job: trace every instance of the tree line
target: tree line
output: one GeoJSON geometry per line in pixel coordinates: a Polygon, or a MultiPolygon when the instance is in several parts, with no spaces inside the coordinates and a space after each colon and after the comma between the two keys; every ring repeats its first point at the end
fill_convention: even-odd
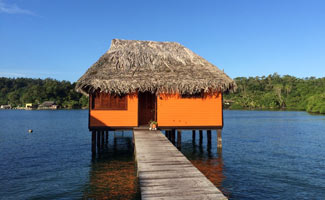
{"type": "Polygon", "coordinates": [[[0,77],[0,104],[4,105],[8,104],[14,107],[24,107],[26,103],[40,104],[46,101],[55,101],[61,108],[70,109],[83,108],[88,106],[88,98],[82,94],[78,93],[74,90],[75,86],[75,83],[71,83],[68,81],[60,81],[49,78],[42,80],[43,79],[21,78],[10,78],[0,77]]]}
{"type": "Polygon", "coordinates": [[[230,109],[275,109],[298,110],[302,110],[314,113],[318,113],[325,114],[325,78],[317,78],[313,77],[305,78],[297,78],[289,75],[281,76],[276,73],[272,74],[273,75],[258,77],[240,77],[233,79],[236,81],[238,88],[236,92],[227,94],[224,95],[224,100],[231,103],[226,106],[230,109]]]}
{"type": "MultiPolygon", "coordinates": [[[[235,78],[238,88],[236,92],[230,93],[224,95],[224,102],[231,102],[223,106],[230,109],[268,109],[304,110],[309,112],[325,114],[325,78],[317,78],[313,77],[305,78],[297,78],[289,75],[281,76],[276,73],[271,75],[259,77],[241,77],[235,78]]],[[[0,105],[9,104],[14,107],[23,106],[28,103],[40,104],[45,101],[54,101],[62,108],[70,109],[73,108],[84,108],[88,107],[88,97],[76,92],[74,88],[76,83],[71,83],[68,81],[60,81],[48,78],[43,80],[42,79],[22,78],[6,78],[2,77],[0,80],[0,105]]]]}

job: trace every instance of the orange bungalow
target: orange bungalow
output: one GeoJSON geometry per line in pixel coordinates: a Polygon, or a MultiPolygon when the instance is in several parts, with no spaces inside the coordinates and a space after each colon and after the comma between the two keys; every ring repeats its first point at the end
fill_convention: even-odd
{"type": "Polygon", "coordinates": [[[147,125],[151,121],[156,121],[161,130],[179,129],[221,129],[223,125],[223,117],[222,96],[223,92],[233,91],[236,87],[235,82],[214,65],[180,44],[175,42],[162,42],[127,40],[113,39],[109,50],[94,64],[87,71],[77,82],[76,90],[89,96],[89,130],[94,131],[104,131],[120,129],[132,129],[139,126],[147,125]]]}

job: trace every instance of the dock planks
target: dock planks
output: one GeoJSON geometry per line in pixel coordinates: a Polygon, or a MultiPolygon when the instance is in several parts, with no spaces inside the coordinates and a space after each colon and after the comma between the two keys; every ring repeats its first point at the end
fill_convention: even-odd
{"type": "Polygon", "coordinates": [[[194,167],[188,159],[159,131],[154,131],[134,129],[134,135],[135,151],[137,163],[139,182],[140,180],[141,196],[141,200],[154,200],[158,199],[162,200],[173,199],[177,200],[190,199],[213,199],[222,200],[227,199],[198,169],[194,167]]]}

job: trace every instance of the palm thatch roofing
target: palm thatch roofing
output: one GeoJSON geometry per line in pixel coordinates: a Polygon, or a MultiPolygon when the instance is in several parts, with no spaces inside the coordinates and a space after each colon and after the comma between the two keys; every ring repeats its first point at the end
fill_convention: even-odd
{"type": "Polygon", "coordinates": [[[206,60],[180,44],[175,42],[161,42],[147,41],[127,40],[113,39],[109,50],[103,55],[99,59],[96,63],[92,65],[82,77],[77,81],[76,88],[77,91],[87,95],[98,90],[102,92],[111,93],[124,94],[138,91],[142,92],[149,91],[153,93],[170,93],[193,94],[201,92],[217,92],[234,91],[237,87],[234,81],[218,68],[206,60]]]}

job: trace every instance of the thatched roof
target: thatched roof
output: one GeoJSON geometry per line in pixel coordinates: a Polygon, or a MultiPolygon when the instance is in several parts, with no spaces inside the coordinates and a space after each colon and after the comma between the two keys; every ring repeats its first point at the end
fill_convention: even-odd
{"type": "Polygon", "coordinates": [[[110,48],[96,63],[92,65],[82,77],[77,82],[76,87],[76,91],[86,94],[99,90],[105,92],[123,94],[138,91],[149,91],[153,93],[183,93],[191,94],[200,92],[233,91],[237,88],[234,81],[218,68],[190,50],[178,43],[174,42],[158,42],[148,41],[126,40],[113,39],[110,48]]]}

